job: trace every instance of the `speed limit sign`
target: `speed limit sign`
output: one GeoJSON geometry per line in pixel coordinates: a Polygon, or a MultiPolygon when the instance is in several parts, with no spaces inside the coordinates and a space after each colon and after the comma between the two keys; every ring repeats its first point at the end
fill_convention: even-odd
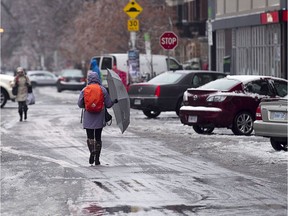
{"type": "Polygon", "coordinates": [[[139,31],[139,20],[137,19],[129,19],[127,25],[128,32],[129,31],[139,31]]]}

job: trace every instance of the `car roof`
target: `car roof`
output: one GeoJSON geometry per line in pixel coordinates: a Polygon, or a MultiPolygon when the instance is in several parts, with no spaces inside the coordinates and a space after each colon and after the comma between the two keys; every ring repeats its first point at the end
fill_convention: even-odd
{"type": "Polygon", "coordinates": [[[38,70],[34,70],[32,71],[27,71],[26,73],[27,75],[31,74],[40,73],[52,73],[49,71],[38,70]]]}
{"type": "Polygon", "coordinates": [[[268,78],[269,79],[273,79],[286,80],[281,78],[269,76],[257,75],[229,75],[225,78],[228,79],[232,79],[237,80],[243,83],[245,83],[255,80],[268,78]]]}
{"type": "Polygon", "coordinates": [[[225,73],[217,71],[200,70],[199,70],[177,70],[173,71],[167,71],[170,73],[179,73],[183,74],[198,73],[214,73],[221,74],[225,74],[225,73]]]}

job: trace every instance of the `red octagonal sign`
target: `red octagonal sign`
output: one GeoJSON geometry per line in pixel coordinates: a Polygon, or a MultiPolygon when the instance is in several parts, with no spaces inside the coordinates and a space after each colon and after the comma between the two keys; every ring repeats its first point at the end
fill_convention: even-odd
{"type": "Polygon", "coordinates": [[[160,40],[160,45],[161,45],[163,49],[168,50],[174,49],[178,44],[178,39],[177,35],[173,32],[172,31],[169,31],[165,32],[161,35],[160,40]]]}

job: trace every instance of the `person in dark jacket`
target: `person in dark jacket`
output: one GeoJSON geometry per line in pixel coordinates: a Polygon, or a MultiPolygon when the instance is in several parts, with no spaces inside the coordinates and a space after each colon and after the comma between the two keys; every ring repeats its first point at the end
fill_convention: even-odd
{"type": "MultiPolygon", "coordinates": [[[[100,160],[99,160],[102,147],[102,138],[101,140],[102,129],[106,126],[105,117],[105,108],[100,112],[89,112],[85,110],[84,109],[83,122],[83,128],[86,129],[87,138],[87,142],[88,148],[90,152],[89,163],[92,165],[95,161],[95,165],[100,165],[100,160]]],[[[116,98],[113,102],[110,97],[110,96],[105,87],[101,85],[101,82],[98,73],[93,72],[89,71],[87,77],[87,79],[88,85],[97,83],[98,84],[99,84],[102,90],[104,97],[104,106],[108,108],[112,107],[112,106],[119,101],[116,98]]],[[[78,106],[81,108],[85,108],[84,97],[84,93],[85,87],[80,93],[78,101],[78,106]]]]}

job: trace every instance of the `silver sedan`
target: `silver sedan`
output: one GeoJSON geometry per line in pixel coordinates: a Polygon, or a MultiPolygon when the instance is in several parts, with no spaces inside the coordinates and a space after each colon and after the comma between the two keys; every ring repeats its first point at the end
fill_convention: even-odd
{"type": "Polygon", "coordinates": [[[277,151],[283,150],[287,152],[287,136],[288,122],[287,117],[288,109],[287,105],[288,101],[288,97],[287,95],[283,98],[273,99],[262,101],[257,109],[256,116],[256,120],[254,123],[254,127],[255,135],[258,136],[269,137],[272,147],[277,151]]]}

